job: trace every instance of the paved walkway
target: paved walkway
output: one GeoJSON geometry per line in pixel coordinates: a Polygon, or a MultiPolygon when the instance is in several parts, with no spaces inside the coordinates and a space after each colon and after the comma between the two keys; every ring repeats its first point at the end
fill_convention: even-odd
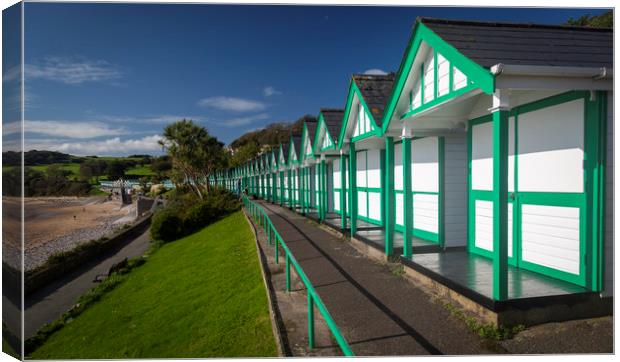
{"type": "Polygon", "coordinates": [[[453,355],[495,353],[499,351],[475,335],[460,321],[455,318],[442,306],[432,301],[425,293],[403,278],[390,272],[386,266],[365,257],[349,244],[317,226],[304,217],[281,207],[260,201],[277,229],[304,270],[356,355],[413,355],[442,354],[453,355]]]}
{"type": "Polygon", "coordinates": [[[76,270],[27,296],[25,300],[25,335],[26,339],[34,335],[42,326],[55,320],[74,305],[78,298],[97,284],[93,282],[96,275],[106,274],[112,265],[121,261],[125,258],[133,258],[141,255],[148,249],[150,241],[148,226],[145,231],[135,239],[103,254],[97,258],[85,264],[76,270]]]}

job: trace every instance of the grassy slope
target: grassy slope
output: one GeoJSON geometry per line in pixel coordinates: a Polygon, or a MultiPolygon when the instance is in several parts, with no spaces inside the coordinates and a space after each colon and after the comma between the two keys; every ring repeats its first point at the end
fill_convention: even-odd
{"type": "Polygon", "coordinates": [[[261,276],[252,233],[240,211],[197,233],[164,246],[150,257],[146,264],[132,271],[128,279],[52,337],[29,357],[36,359],[99,358],[213,357],[220,356],[273,356],[277,354],[271,327],[265,290],[261,276]]]}
{"type": "MultiPolygon", "coordinates": [[[[151,170],[150,165],[140,165],[128,168],[125,172],[126,176],[130,178],[132,177],[149,176],[155,175],[153,174],[155,173],[151,170]]],[[[57,163],[53,165],[58,165],[64,170],[71,172],[70,178],[78,178],[80,165],[77,163],[57,163]]],[[[34,165],[30,166],[26,166],[38,171],[45,172],[50,165],[34,165]]],[[[101,159],[105,159],[109,161],[115,159],[121,160],[125,159],[130,160],[134,160],[131,158],[121,158],[101,157],[101,159]]],[[[6,171],[12,168],[14,166],[3,166],[3,171],[6,171]]],[[[98,179],[103,180],[107,178],[103,176],[98,179]]]]}

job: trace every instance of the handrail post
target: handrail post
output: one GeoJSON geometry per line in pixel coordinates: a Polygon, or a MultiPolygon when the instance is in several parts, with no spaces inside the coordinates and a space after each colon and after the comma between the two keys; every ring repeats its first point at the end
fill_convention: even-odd
{"type": "Polygon", "coordinates": [[[278,264],[279,264],[279,252],[278,248],[279,246],[278,242],[279,242],[278,238],[276,236],[275,241],[275,263],[278,264]]]}
{"type": "Polygon", "coordinates": [[[313,349],[315,344],[314,341],[314,311],[313,298],[310,292],[308,292],[308,337],[309,349],[313,349]]]}
{"type": "Polygon", "coordinates": [[[286,261],[286,291],[289,292],[290,292],[291,288],[290,287],[290,258],[288,254],[286,254],[285,263],[286,261]]]}

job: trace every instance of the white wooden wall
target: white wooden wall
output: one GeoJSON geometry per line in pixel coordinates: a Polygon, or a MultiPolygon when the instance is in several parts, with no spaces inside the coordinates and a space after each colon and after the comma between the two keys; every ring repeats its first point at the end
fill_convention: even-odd
{"type": "Polygon", "coordinates": [[[402,194],[403,188],[403,175],[402,152],[402,143],[394,144],[394,187],[395,191],[401,191],[401,193],[396,193],[395,196],[395,221],[396,225],[403,226],[404,224],[404,195],[402,194]]]}
{"type": "Polygon", "coordinates": [[[340,191],[335,189],[342,190],[340,170],[340,159],[334,159],[332,166],[333,170],[332,174],[333,190],[333,208],[335,212],[340,212],[341,208],[340,201],[340,191]]]}
{"type": "Polygon", "coordinates": [[[319,178],[320,173],[319,170],[320,162],[317,162],[312,169],[313,169],[312,174],[313,172],[313,188],[314,192],[313,199],[313,203],[314,207],[319,208],[320,192],[322,191],[320,188],[321,186],[319,178]]]}
{"type": "Polygon", "coordinates": [[[357,107],[358,107],[355,123],[355,129],[354,127],[353,137],[359,136],[364,134],[373,130],[373,127],[369,116],[362,105],[358,103],[357,107]]]}
{"type": "MultiPolygon", "coordinates": [[[[519,115],[518,139],[519,147],[519,159],[518,186],[519,192],[568,192],[581,193],[585,190],[583,185],[584,129],[584,99],[579,99],[570,102],[519,115]]],[[[544,206],[523,204],[521,222],[522,236],[522,260],[579,275],[580,255],[579,251],[580,233],[580,209],[572,207],[544,206]]]]}
{"type": "MultiPolygon", "coordinates": [[[[518,139],[519,145],[518,192],[583,193],[584,100],[577,100],[519,115],[518,139]]],[[[580,210],[575,207],[529,204],[522,202],[521,211],[521,256],[524,261],[579,275],[580,255],[579,249],[580,235],[580,210]]],[[[493,189],[492,140],[492,122],[472,126],[472,189],[489,191],[493,189]]],[[[474,244],[478,247],[489,251],[493,251],[493,202],[482,200],[474,200],[475,236],[474,244]]],[[[514,119],[511,117],[509,131],[509,191],[514,191],[514,140],[515,136],[514,119]]],[[[513,206],[508,204],[508,233],[509,256],[512,256],[512,222],[513,206]]]]}
{"type": "MultiPolygon", "coordinates": [[[[376,149],[370,150],[360,151],[356,153],[356,182],[358,188],[381,188],[381,151],[376,149]]],[[[382,213],[381,193],[372,191],[362,190],[357,190],[358,215],[380,221],[382,213]]]]}
{"type": "Polygon", "coordinates": [[[426,192],[439,193],[439,141],[438,137],[424,137],[426,138],[416,139],[411,142],[411,174],[413,197],[413,228],[434,233],[438,233],[439,227],[439,199],[438,195],[432,194],[415,194],[415,192],[426,192]]]}
{"type": "Polygon", "coordinates": [[[467,136],[465,132],[461,134],[451,135],[444,137],[444,226],[445,235],[444,244],[447,247],[465,246],[467,243],[467,238],[468,226],[467,222],[468,198],[468,185],[467,181],[468,173],[467,142],[467,136]]]}
{"type": "MultiPolygon", "coordinates": [[[[489,191],[493,191],[493,126],[492,122],[472,126],[472,186],[472,190],[489,191]]],[[[489,251],[493,251],[493,205],[492,201],[484,200],[475,200],[473,206],[474,217],[475,221],[474,232],[474,245],[479,248],[489,251]]],[[[514,191],[514,117],[509,118],[509,154],[508,187],[509,191],[514,191]]],[[[512,223],[513,205],[509,203],[508,208],[508,256],[512,258],[513,252],[513,234],[511,231],[513,227],[512,223]]]]}

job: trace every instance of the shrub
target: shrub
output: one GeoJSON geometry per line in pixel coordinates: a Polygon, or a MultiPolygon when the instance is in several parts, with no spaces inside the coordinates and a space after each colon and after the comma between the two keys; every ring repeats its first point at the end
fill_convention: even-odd
{"type": "Polygon", "coordinates": [[[164,241],[171,241],[176,239],[183,233],[183,220],[175,211],[165,208],[155,213],[153,217],[150,230],[152,239],[164,241]]]}
{"type": "Polygon", "coordinates": [[[182,192],[179,188],[171,195],[165,208],[158,210],[153,217],[151,228],[151,236],[153,240],[167,242],[178,239],[195,232],[217,220],[231,213],[240,209],[240,203],[236,197],[225,190],[217,188],[206,194],[204,200],[197,200],[190,191],[182,192]]]}

